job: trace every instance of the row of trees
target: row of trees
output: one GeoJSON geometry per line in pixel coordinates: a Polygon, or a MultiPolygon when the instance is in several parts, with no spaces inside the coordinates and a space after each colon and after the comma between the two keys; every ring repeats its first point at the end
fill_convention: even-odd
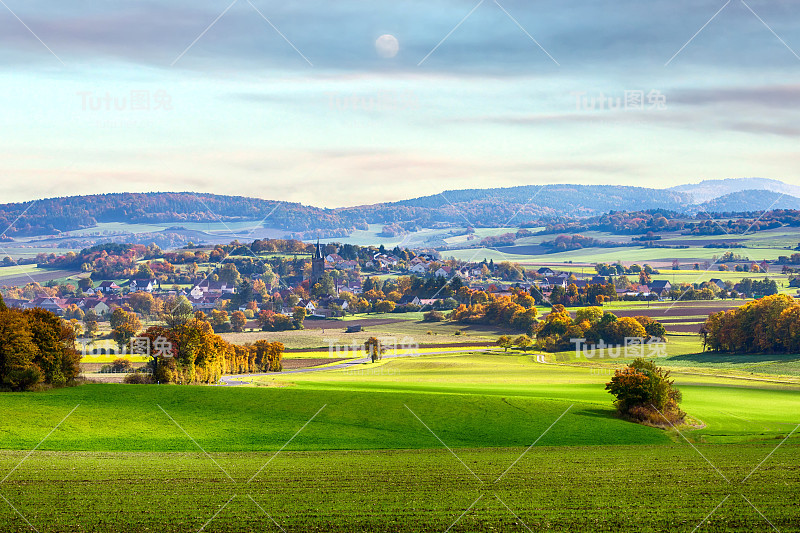
{"type": "Polygon", "coordinates": [[[284,348],[283,343],[260,340],[255,343],[241,346],[229,343],[214,333],[211,324],[200,316],[172,327],[152,326],[140,335],[150,341],[151,368],[153,379],[161,383],[215,383],[225,374],[260,372],[278,372],[282,370],[282,359],[284,348]]]}
{"type": "Polygon", "coordinates": [[[54,386],[62,386],[72,381],[79,373],[80,354],[75,350],[75,331],[54,314],[41,309],[19,310],[7,308],[0,295],[0,388],[10,390],[27,390],[41,383],[54,386]]]}
{"type": "Polygon", "coordinates": [[[626,338],[648,339],[652,338],[665,339],[666,331],[662,324],[648,316],[619,317],[598,307],[588,307],[579,309],[573,319],[564,306],[556,305],[534,329],[537,340],[537,347],[547,351],[560,351],[570,347],[572,339],[585,339],[586,345],[596,345],[601,341],[608,345],[622,345],[626,338]]]}
{"type": "Polygon", "coordinates": [[[704,349],[719,352],[752,353],[800,353],[800,304],[789,295],[771,295],[746,304],[736,309],[714,313],[709,315],[701,331],[704,349]]]}

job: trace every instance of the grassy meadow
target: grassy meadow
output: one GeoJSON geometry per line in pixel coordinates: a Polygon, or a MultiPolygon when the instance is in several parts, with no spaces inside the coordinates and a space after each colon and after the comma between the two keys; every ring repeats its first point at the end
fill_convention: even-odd
{"type": "Polygon", "coordinates": [[[698,371],[683,370],[674,374],[694,426],[683,427],[680,433],[628,423],[616,417],[604,384],[620,361],[591,362],[540,363],[533,352],[456,353],[387,359],[342,370],[245,378],[239,387],[103,385],[91,384],[39,393],[0,394],[0,471],[9,474],[0,484],[2,531],[171,531],[454,531],[767,531],[770,527],[761,514],[781,531],[800,531],[800,512],[794,502],[800,487],[800,382],[790,376],[753,374],[728,360],[698,371]]]}

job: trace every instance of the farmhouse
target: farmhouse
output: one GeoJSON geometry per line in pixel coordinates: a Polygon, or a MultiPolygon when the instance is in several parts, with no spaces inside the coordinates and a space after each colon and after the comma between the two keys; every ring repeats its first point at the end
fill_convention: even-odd
{"type": "Polygon", "coordinates": [[[670,282],[666,280],[658,280],[656,281],[652,281],[650,285],[650,291],[656,294],[660,297],[664,296],[671,290],[672,286],[670,282]]]}
{"type": "Polygon", "coordinates": [[[400,305],[420,305],[420,300],[417,296],[411,295],[406,295],[401,298],[397,303],[400,305]]]}
{"type": "Polygon", "coordinates": [[[120,288],[115,282],[111,281],[104,281],[97,287],[97,291],[107,294],[110,294],[118,292],[120,288]]]}
{"type": "Polygon", "coordinates": [[[40,296],[24,305],[27,309],[38,308],[46,310],[60,316],[64,314],[65,305],[60,298],[40,296]]]}
{"type": "Polygon", "coordinates": [[[710,279],[710,283],[713,284],[717,285],[720,289],[725,289],[725,284],[723,280],[716,278],[710,279]]]}

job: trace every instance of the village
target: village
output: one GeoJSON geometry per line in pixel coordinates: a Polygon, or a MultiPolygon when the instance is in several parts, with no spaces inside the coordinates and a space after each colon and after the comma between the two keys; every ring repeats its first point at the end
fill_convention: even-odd
{"type": "MultiPolygon", "coordinates": [[[[216,325],[226,332],[230,313],[242,312],[246,321],[242,329],[258,329],[264,326],[264,314],[296,317],[297,309],[303,309],[303,318],[328,319],[359,313],[395,313],[454,309],[459,305],[485,302],[488,298],[514,297],[522,292],[528,294],[534,304],[575,306],[601,304],[612,301],[708,300],[769,295],[778,291],[775,281],[742,280],[736,283],[713,277],[693,284],[673,283],[666,279],[653,279],[659,272],[647,266],[598,265],[588,273],[543,267],[533,270],[514,263],[474,262],[441,259],[436,252],[429,253],[363,248],[347,259],[338,254],[341,246],[310,244],[310,263],[307,257],[285,276],[258,273],[240,274],[234,260],[225,255],[203,273],[194,262],[185,270],[198,273],[189,283],[169,283],[185,275],[179,268],[166,275],[163,260],[131,260],[131,267],[137,266],[136,275],[127,279],[94,281],[93,271],[80,276],[75,287],[71,282],[45,285],[29,284],[25,290],[4,288],[6,305],[20,309],[42,308],[68,320],[105,321],[118,309],[137,313],[144,319],[156,319],[167,302],[185,299],[194,311],[217,316],[216,325]]],[[[790,285],[800,285],[795,278],[790,285]]]]}

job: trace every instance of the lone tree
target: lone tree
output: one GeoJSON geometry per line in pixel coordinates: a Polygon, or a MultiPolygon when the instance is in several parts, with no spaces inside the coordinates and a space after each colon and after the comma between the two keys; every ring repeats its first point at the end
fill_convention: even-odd
{"type": "Polygon", "coordinates": [[[532,344],[532,340],[529,336],[525,335],[521,335],[514,339],[513,344],[519,348],[526,351],[532,344]]]}
{"type": "Polygon", "coordinates": [[[509,348],[513,346],[513,342],[511,337],[509,336],[503,335],[497,339],[496,344],[501,347],[507,352],[509,348]]]}
{"type": "Polygon", "coordinates": [[[674,380],[669,380],[669,371],[656,366],[654,362],[637,357],[629,366],[616,371],[610,382],[606,384],[606,390],[616,397],[615,405],[622,416],[634,421],[662,427],[668,425],[683,423],[686,414],[677,407],[682,398],[681,392],[674,386],[674,380]]]}
{"type": "Polygon", "coordinates": [[[364,345],[367,352],[371,358],[373,363],[381,359],[383,354],[385,350],[380,340],[375,337],[370,337],[365,343],[364,345]]]}

